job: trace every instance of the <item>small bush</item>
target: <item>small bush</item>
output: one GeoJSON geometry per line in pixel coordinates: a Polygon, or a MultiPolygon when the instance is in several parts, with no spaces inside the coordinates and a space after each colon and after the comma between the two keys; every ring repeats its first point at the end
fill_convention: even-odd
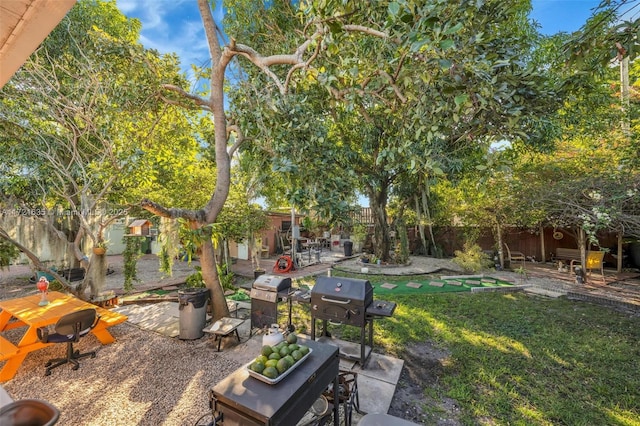
{"type": "Polygon", "coordinates": [[[203,280],[201,269],[200,267],[196,267],[196,272],[193,273],[186,277],[185,283],[187,288],[205,288],[206,286],[203,280]]]}
{"type": "Polygon", "coordinates": [[[230,265],[224,266],[217,265],[218,272],[218,276],[220,283],[224,290],[236,290],[235,284],[235,277],[234,273],[230,271],[230,265]]]}
{"type": "Polygon", "coordinates": [[[455,250],[455,258],[451,260],[462,268],[466,272],[471,272],[475,273],[492,266],[492,262],[488,255],[483,252],[479,245],[468,242],[464,244],[464,251],[455,250]]]}
{"type": "Polygon", "coordinates": [[[11,264],[11,261],[18,257],[20,255],[20,251],[11,243],[0,239],[0,270],[5,270],[3,269],[11,264]]]}

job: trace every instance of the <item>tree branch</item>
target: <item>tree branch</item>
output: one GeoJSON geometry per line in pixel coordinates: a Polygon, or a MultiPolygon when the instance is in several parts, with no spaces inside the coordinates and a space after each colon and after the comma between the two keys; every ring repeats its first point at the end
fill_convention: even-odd
{"type": "Polygon", "coordinates": [[[148,199],[143,199],[140,204],[141,207],[150,212],[158,216],[174,219],[179,218],[183,218],[192,221],[203,223],[205,219],[204,211],[200,210],[195,210],[172,208],[167,208],[148,199]]]}
{"type": "MultiPolygon", "coordinates": [[[[194,102],[203,109],[211,112],[211,108],[208,101],[196,95],[191,94],[187,92],[182,88],[178,86],[170,84],[163,84],[162,87],[167,90],[177,93],[182,96],[194,102]]],[[[189,107],[177,101],[175,101],[162,97],[164,101],[170,104],[187,108],[189,107]]]]}
{"type": "Polygon", "coordinates": [[[244,141],[245,139],[244,134],[241,130],[239,126],[235,125],[229,125],[227,128],[227,135],[228,135],[233,132],[237,134],[235,142],[229,150],[229,156],[231,157],[244,141]]]}

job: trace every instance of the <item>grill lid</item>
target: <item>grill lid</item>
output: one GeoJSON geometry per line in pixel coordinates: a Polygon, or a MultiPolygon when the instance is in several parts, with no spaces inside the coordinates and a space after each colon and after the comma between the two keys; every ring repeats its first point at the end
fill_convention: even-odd
{"type": "Polygon", "coordinates": [[[282,277],[273,275],[264,274],[257,277],[252,286],[252,289],[263,290],[269,292],[279,293],[282,292],[289,292],[292,283],[291,278],[282,277]]]}
{"type": "Polygon", "coordinates": [[[360,279],[337,277],[333,277],[319,276],[311,291],[311,296],[324,296],[336,300],[349,300],[359,302],[367,307],[373,300],[373,288],[369,281],[360,279]]]}

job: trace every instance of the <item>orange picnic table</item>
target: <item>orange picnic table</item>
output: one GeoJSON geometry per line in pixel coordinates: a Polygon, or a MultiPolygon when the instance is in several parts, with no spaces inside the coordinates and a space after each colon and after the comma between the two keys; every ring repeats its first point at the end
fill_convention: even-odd
{"type": "Polygon", "coordinates": [[[0,361],[6,361],[0,372],[0,382],[12,379],[28,354],[33,351],[41,349],[54,343],[43,343],[38,340],[37,333],[38,328],[54,324],[63,316],[69,313],[89,308],[96,309],[100,317],[99,323],[91,331],[103,345],[116,341],[107,328],[121,323],[127,320],[126,316],[94,305],[70,295],[52,291],[47,294],[48,304],[40,307],[41,295],[39,294],[13,299],[0,300],[0,333],[9,330],[21,327],[27,327],[25,332],[16,346],[0,334],[0,361]]]}

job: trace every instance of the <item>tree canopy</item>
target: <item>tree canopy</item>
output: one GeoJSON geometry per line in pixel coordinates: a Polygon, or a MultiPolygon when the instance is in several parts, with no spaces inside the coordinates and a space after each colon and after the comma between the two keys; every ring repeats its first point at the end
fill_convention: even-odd
{"type": "Polygon", "coordinates": [[[70,244],[77,260],[89,271],[96,269],[96,274],[86,274],[85,284],[91,285],[92,294],[100,290],[104,275],[101,267],[92,268],[85,251],[88,239],[94,246],[103,241],[103,229],[116,218],[114,206],[125,207],[160,182],[167,192],[172,181],[191,168],[199,149],[192,127],[199,117],[163,103],[157,87],[166,80],[181,82],[176,56],[160,56],[157,52],[145,49],[138,42],[140,23],[124,17],[113,2],[83,1],[76,5],[4,88],[0,106],[0,145],[5,153],[0,166],[3,172],[0,182],[5,203],[29,207],[43,213],[39,219],[47,221],[53,231],[70,244]],[[65,233],[57,223],[62,216],[72,218],[70,229],[65,233]]]}

